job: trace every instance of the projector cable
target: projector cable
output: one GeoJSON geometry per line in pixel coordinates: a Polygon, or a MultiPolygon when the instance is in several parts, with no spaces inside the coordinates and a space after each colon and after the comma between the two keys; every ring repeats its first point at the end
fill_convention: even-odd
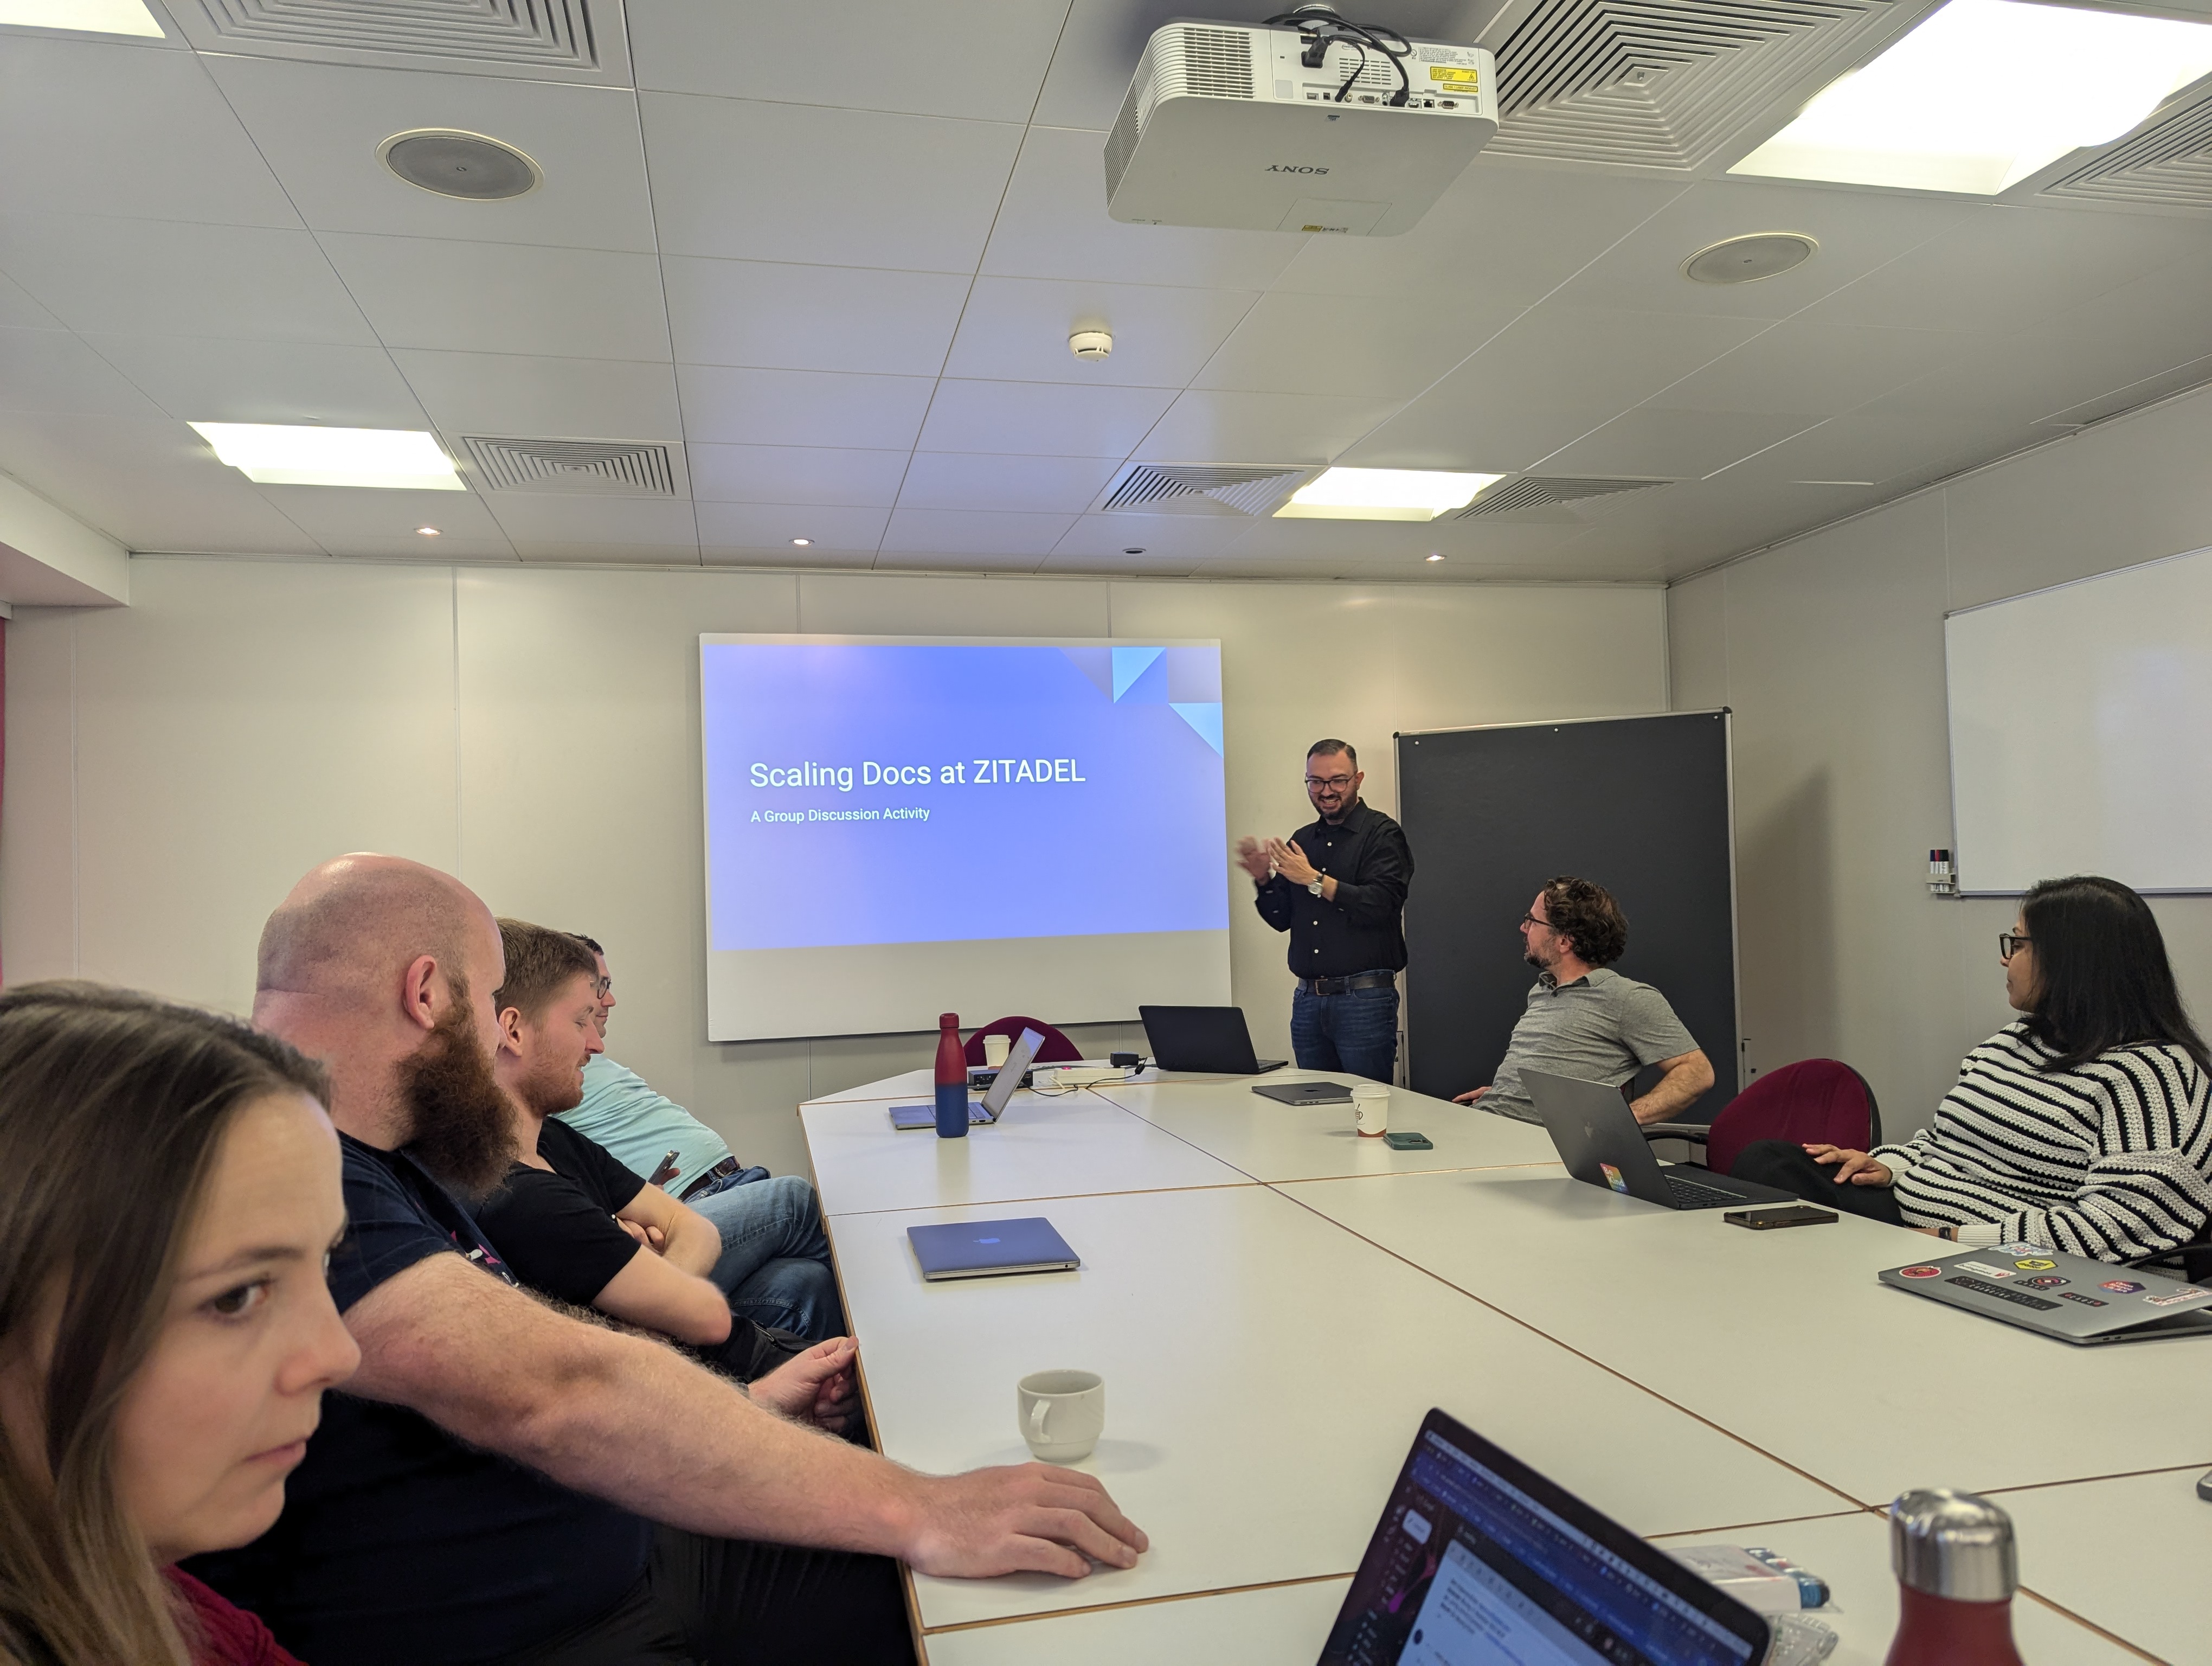
{"type": "Polygon", "coordinates": [[[1354,68],[1338,89],[1332,101],[1344,103],[1367,67],[1370,49],[1395,68],[1401,88],[1383,101],[1392,106],[1405,106],[1410,102],[1411,82],[1403,60],[1412,54],[1411,44],[1404,34],[1386,26],[1352,24],[1326,6],[1310,5],[1265,19],[1262,27],[1286,27],[1299,29],[1306,45],[1300,61],[1308,68],[1322,68],[1328,45],[1340,42],[1352,46],[1359,54],[1354,68]]]}

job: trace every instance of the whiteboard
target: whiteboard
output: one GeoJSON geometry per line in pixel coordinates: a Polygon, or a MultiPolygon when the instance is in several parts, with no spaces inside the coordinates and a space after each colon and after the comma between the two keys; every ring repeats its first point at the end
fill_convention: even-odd
{"type": "Polygon", "coordinates": [[[2203,550],[1950,615],[1945,625],[1954,843],[1960,888],[1966,894],[2016,895],[2044,879],[2082,873],[2105,874],[2146,892],[2212,891],[2212,550],[2203,550]]]}

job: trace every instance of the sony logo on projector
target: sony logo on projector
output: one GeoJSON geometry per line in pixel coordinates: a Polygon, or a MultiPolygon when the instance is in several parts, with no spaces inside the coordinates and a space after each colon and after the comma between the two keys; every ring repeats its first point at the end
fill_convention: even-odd
{"type": "MultiPolygon", "coordinates": [[[[1086,783],[1076,758],[975,758],[971,776],[968,761],[940,765],[896,765],[864,760],[859,766],[859,786],[894,786],[1086,783]]],[[[797,766],[773,767],[756,761],[749,768],[749,783],[755,788],[832,787],[843,793],[854,790],[855,772],[854,765],[834,766],[810,762],[797,766]]]]}

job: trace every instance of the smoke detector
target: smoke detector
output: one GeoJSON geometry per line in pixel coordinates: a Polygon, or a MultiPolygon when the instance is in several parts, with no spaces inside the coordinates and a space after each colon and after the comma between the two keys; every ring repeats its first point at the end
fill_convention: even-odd
{"type": "Polygon", "coordinates": [[[1805,263],[1818,249],[1818,240],[1808,234],[1795,233],[1761,233],[1737,236],[1708,246],[1688,257],[1680,267],[1685,277],[1697,283],[1722,285],[1747,283],[1777,276],[1805,263]]]}
{"type": "Polygon", "coordinates": [[[1073,331],[1067,339],[1070,350],[1079,359],[1100,360],[1109,356],[1112,350],[1112,337],[1108,331],[1096,329],[1085,329],[1073,331]]]}
{"type": "Polygon", "coordinates": [[[543,172],[535,161],[519,149],[485,136],[454,130],[427,129],[405,131],[389,137],[379,147],[379,157],[386,168],[404,182],[442,196],[471,201],[504,200],[527,194],[543,182],[543,172]]]}

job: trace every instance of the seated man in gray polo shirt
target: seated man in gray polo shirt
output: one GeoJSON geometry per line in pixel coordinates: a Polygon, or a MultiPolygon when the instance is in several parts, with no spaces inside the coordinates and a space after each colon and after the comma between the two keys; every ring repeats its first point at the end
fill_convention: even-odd
{"type": "Polygon", "coordinates": [[[1525,958],[1540,974],[1491,1084],[1456,1097],[1456,1100],[1528,1122],[1540,1121],[1521,1078],[1524,1068],[1620,1086],[1646,1066],[1657,1065],[1663,1074],[1647,1093],[1630,1104],[1639,1123],[1665,1122],[1679,1115],[1714,1084],[1713,1068],[1660,991],[1608,970],[1626,949],[1626,921],[1613,898],[1601,885],[1564,875],[1548,881],[1521,924],[1525,958]]]}

